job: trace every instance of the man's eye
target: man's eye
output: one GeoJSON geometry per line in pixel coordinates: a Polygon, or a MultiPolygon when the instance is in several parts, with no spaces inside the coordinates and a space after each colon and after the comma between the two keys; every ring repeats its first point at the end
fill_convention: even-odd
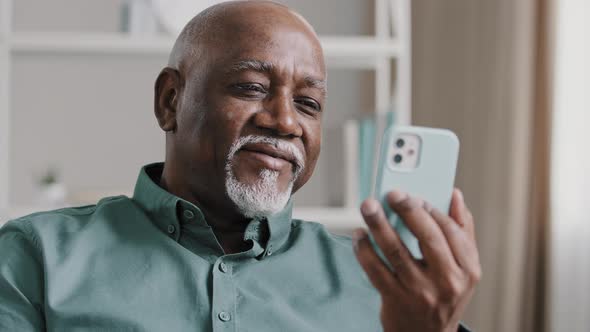
{"type": "Polygon", "coordinates": [[[239,84],[234,85],[235,89],[241,92],[249,95],[261,93],[266,93],[266,89],[261,84],[255,83],[241,83],[239,84]]]}
{"type": "Polygon", "coordinates": [[[306,107],[307,108],[309,108],[315,111],[321,111],[321,107],[319,103],[312,99],[308,98],[298,98],[300,99],[295,99],[295,102],[306,107]]]}

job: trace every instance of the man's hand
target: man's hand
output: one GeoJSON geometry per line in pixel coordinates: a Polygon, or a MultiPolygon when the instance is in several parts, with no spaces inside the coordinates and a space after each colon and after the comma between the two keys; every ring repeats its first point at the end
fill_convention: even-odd
{"type": "Polygon", "coordinates": [[[380,259],[369,242],[366,231],[358,228],[353,235],[356,256],[372,283],[380,293],[382,301],[380,317],[385,332],[426,331],[457,331],[460,319],[473,294],[476,285],[481,277],[481,270],[474,232],[473,217],[464,202],[461,192],[456,189],[453,194],[449,216],[433,208],[426,202],[399,192],[390,192],[387,197],[388,203],[417,238],[424,258],[420,261],[413,258],[389,223],[379,202],[374,199],[368,199],[361,205],[361,212],[370,231],[385,257],[393,268],[393,271],[380,259]]]}

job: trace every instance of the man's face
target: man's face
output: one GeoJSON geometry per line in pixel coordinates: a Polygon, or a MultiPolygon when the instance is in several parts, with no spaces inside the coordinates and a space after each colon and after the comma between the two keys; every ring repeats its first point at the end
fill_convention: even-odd
{"type": "MultiPolygon", "coordinates": [[[[227,197],[244,212],[244,207],[255,205],[257,200],[266,200],[266,204],[275,205],[271,212],[281,209],[291,193],[299,189],[311,176],[320,151],[322,114],[325,98],[325,69],[321,49],[311,32],[298,26],[286,24],[277,26],[236,32],[231,42],[212,47],[206,56],[206,66],[202,63],[194,64],[187,70],[178,118],[177,145],[185,162],[190,166],[194,188],[201,192],[198,196],[227,197]],[[250,197],[261,195],[267,197],[250,197]],[[247,202],[236,202],[241,199],[247,202]]],[[[256,215],[248,212],[246,216],[250,217],[256,215]]]]}

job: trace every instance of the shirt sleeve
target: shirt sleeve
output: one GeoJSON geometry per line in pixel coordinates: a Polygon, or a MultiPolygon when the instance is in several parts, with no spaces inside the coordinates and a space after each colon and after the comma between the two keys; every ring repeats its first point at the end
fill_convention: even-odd
{"type": "Polygon", "coordinates": [[[40,252],[35,245],[34,238],[28,235],[26,229],[27,224],[23,220],[8,223],[0,229],[0,331],[38,331],[45,330],[43,307],[43,270],[40,257],[40,252]]]}

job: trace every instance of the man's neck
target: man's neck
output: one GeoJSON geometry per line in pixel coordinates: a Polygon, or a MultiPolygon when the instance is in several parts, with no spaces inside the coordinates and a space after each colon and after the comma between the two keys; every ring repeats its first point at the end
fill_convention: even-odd
{"type": "Polygon", "coordinates": [[[204,216],[207,223],[212,229],[218,241],[226,254],[241,252],[248,249],[252,245],[244,241],[244,236],[245,230],[250,220],[238,212],[232,202],[229,202],[229,198],[225,197],[221,199],[204,195],[197,195],[194,191],[187,187],[188,181],[182,181],[177,177],[165,165],[159,183],[160,187],[174,195],[194,204],[200,209],[204,216]]]}

